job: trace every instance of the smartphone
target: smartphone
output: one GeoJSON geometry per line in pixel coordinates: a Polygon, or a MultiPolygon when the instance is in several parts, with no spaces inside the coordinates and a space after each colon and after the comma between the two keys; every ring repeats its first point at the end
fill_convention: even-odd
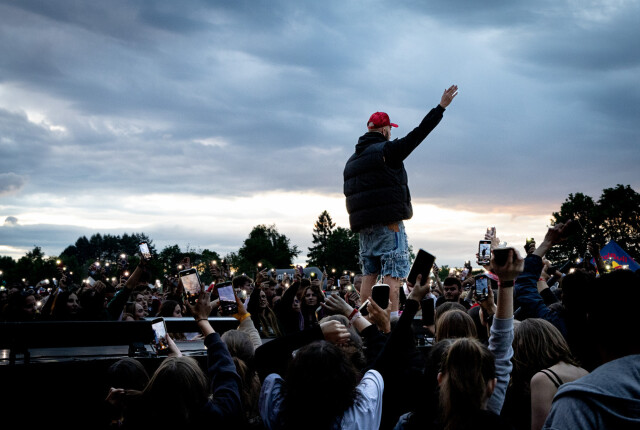
{"type": "Polygon", "coordinates": [[[371,299],[379,306],[383,309],[387,308],[389,304],[389,295],[390,289],[389,285],[385,284],[377,284],[372,287],[371,294],[371,298],[366,300],[359,308],[359,312],[364,316],[368,315],[368,311],[367,306],[371,299]]]}
{"type": "Polygon", "coordinates": [[[421,300],[422,316],[422,321],[423,325],[429,326],[434,324],[435,314],[435,305],[434,307],[435,300],[432,298],[425,298],[421,300]]]}
{"type": "Polygon", "coordinates": [[[504,266],[507,262],[507,261],[509,254],[510,249],[511,251],[512,249],[515,254],[515,250],[511,247],[506,247],[502,248],[496,248],[493,250],[494,260],[497,266],[504,266]]]}
{"type": "Polygon", "coordinates": [[[491,252],[491,240],[480,240],[478,248],[478,257],[477,264],[482,265],[486,265],[490,264],[491,252]]]}
{"type": "Polygon", "coordinates": [[[485,301],[488,296],[488,290],[490,287],[489,280],[488,276],[482,274],[479,275],[475,276],[475,291],[476,297],[478,301],[485,301]]]}
{"type": "Polygon", "coordinates": [[[90,276],[88,276],[86,281],[87,281],[88,284],[93,287],[95,285],[96,281],[95,279],[90,276]]]}
{"type": "Polygon", "coordinates": [[[362,316],[366,316],[368,315],[368,311],[367,307],[370,301],[370,299],[366,299],[361,305],[358,310],[362,316]]]}
{"type": "Polygon", "coordinates": [[[127,256],[124,254],[119,255],[118,264],[119,265],[122,271],[123,271],[127,270],[128,264],[127,256]]]}
{"type": "Polygon", "coordinates": [[[419,249],[418,253],[407,278],[407,282],[415,285],[417,277],[420,273],[422,276],[422,283],[427,282],[429,276],[433,265],[435,261],[435,257],[423,249],[419,249]]]}
{"type": "Polygon", "coordinates": [[[151,325],[154,337],[152,343],[158,355],[167,355],[169,351],[169,346],[167,338],[167,331],[166,324],[163,318],[157,318],[152,321],[151,325]]]}
{"type": "Polygon", "coordinates": [[[180,280],[181,280],[184,287],[185,292],[189,296],[196,297],[200,294],[201,290],[201,286],[200,279],[197,272],[196,268],[191,268],[189,269],[181,270],[179,273],[180,280]]]}
{"type": "Polygon", "coordinates": [[[148,243],[144,241],[143,241],[139,243],[139,247],[140,253],[143,259],[147,261],[151,259],[151,252],[149,248],[148,243]]]}
{"type": "Polygon", "coordinates": [[[224,316],[232,315],[237,313],[238,309],[235,292],[231,283],[225,285],[221,285],[215,286],[219,297],[220,303],[221,314],[224,316]]]}

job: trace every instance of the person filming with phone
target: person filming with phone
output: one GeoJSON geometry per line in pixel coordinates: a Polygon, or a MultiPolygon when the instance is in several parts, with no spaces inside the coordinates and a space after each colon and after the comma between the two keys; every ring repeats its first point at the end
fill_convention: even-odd
{"type": "Polygon", "coordinates": [[[391,287],[391,311],[395,316],[399,308],[399,295],[400,279],[406,277],[409,271],[409,258],[408,243],[403,221],[411,218],[413,213],[408,185],[408,177],[403,162],[439,123],[445,110],[457,94],[458,88],[455,84],[444,91],[440,103],[427,114],[419,125],[403,138],[391,140],[391,128],[399,125],[390,122],[388,114],[383,112],[374,112],[367,122],[368,131],[359,138],[354,154],[347,161],[344,171],[344,191],[351,230],[359,234],[359,248],[363,276],[361,294],[363,303],[371,294],[371,290],[379,275],[384,276],[384,282],[391,287]]]}

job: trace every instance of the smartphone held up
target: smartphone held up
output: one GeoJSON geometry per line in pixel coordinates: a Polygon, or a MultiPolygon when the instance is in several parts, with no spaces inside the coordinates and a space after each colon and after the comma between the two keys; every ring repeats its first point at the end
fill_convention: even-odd
{"type": "Polygon", "coordinates": [[[166,324],[163,318],[157,318],[152,320],[151,327],[153,332],[153,336],[152,344],[155,350],[158,355],[167,355],[169,351],[169,345],[167,337],[168,336],[167,331],[166,324]]]}
{"type": "Polygon", "coordinates": [[[233,287],[231,282],[226,282],[223,284],[216,285],[216,289],[219,297],[221,313],[223,316],[227,316],[232,315],[238,312],[238,308],[235,291],[233,287]]]}
{"type": "Polygon", "coordinates": [[[148,244],[146,241],[143,241],[139,243],[139,250],[142,258],[146,261],[152,260],[151,259],[152,255],[148,244]]]}
{"type": "Polygon", "coordinates": [[[179,277],[183,285],[185,294],[186,294],[189,301],[194,302],[196,298],[197,298],[201,291],[201,284],[199,276],[196,268],[190,268],[179,271],[179,277]]]}
{"type": "Polygon", "coordinates": [[[389,284],[377,283],[372,288],[371,293],[371,297],[368,299],[360,306],[359,311],[364,317],[369,314],[367,307],[372,299],[380,308],[385,309],[389,306],[390,288],[389,284]]]}
{"type": "Polygon", "coordinates": [[[431,272],[433,266],[435,262],[435,256],[434,256],[421,248],[418,252],[411,268],[409,274],[407,278],[407,282],[415,286],[418,275],[422,275],[422,283],[426,282],[431,272]]]}
{"type": "Polygon", "coordinates": [[[477,264],[482,265],[489,265],[491,257],[491,240],[480,240],[478,248],[478,257],[477,264]]]}

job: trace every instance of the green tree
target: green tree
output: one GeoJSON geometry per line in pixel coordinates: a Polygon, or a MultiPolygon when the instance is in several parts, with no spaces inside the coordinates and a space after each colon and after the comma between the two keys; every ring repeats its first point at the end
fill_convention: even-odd
{"type": "Polygon", "coordinates": [[[259,262],[265,267],[283,268],[291,266],[295,257],[300,253],[297,246],[290,244],[290,240],[284,235],[278,232],[275,225],[268,226],[264,225],[259,225],[254,227],[238,252],[237,259],[235,263],[240,273],[254,274],[259,262]]]}
{"type": "MultiPolygon", "coordinates": [[[[359,263],[359,239],[358,234],[349,229],[341,227],[337,227],[331,234],[328,239],[326,247],[326,253],[327,257],[326,264],[327,268],[336,268],[340,274],[343,270],[353,271],[357,271],[359,263]]],[[[317,265],[322,268],[323,266],[317,265]]]]}
{"type": "Polygon", "coordinates": [[[24,278],[27,285],[34,286],[40,281],[58,276],[55,264],[55,258],[49,258],[45,256],[40,247],[36,247],[31,251],[27,252],[27,254],[19,259],[8,275],[8,279],[14,282],[19,282],[24,278]]]}
{"type": "Polygon", "coordinates": [[[312,266],[323,267],[329,265],[330,254],[328,250],[328,245],[336,225],[332,220],[328,212],[325,210],[319,215],[318,219],[315,223],[312,235],[312,240],[313,246],[308,248],[309,252],[307,256],[307,265],[312,266]]]}
{"type": "Polygon", "coordinates": [[[583,256],[585,252],[589,241],[593,241],[603,246],[610,240],[614,240],[637,261],[640,256],[640,194],[628,186],[619,184],[614,188],[604,189],[598,201],[594,202],[592,198],[581,193],[570,194],[561,207],[559,212],[553,212],[552,225],[572,219],[579,222],[576,230],[567,240],[554,247],[547,256],[551,260],[557,262],[583,256]]]}

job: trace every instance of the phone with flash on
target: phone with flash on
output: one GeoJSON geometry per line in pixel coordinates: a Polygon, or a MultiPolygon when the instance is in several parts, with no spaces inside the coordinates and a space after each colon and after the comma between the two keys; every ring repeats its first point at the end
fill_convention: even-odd
{"type": "Polygon", "coordinates": [[[150,249],[147,242],[143,241],[139,243],[139,250],[142,257],[145,261],[149,261],[152,257],[150,249]]]}
{"type": "Polygon", "coordinates": [[[154,318],[151,323],[151,327],[153,332],[153,336],[152,344],[158,356],[159,355],[167,355],[169,351],[169,345],[167,337],[168,336],[167,331],[166,324],[163,318],[154,318]]]}
{"type": "Polygon", "coordinates": [[[197,298],[201,291],[201,285],[199,276],[196,268],[189,268],[179,272],[179,277],[182,282],[184,289],[185,294],[186,294],[189,301],[194,302],[196,298],[197,298]]]}

